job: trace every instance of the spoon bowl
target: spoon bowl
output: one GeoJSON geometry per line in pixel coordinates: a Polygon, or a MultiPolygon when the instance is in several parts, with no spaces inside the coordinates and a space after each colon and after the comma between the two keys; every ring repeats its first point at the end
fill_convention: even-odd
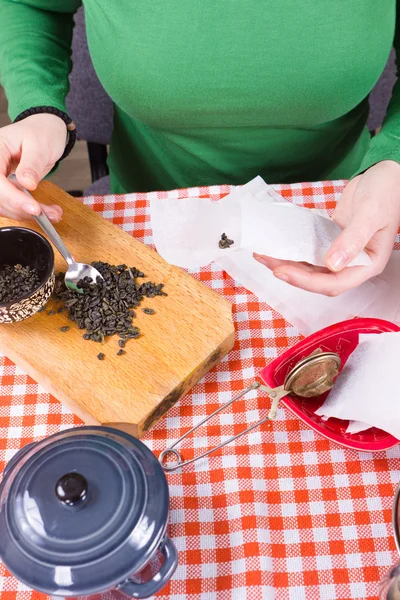
{"type": "MultiPolygon", "coordinates": [[[[65,275],[65,285],[76,292],[85,293],[82,289],[78,287],[78,283],[85,277],[90,277],[95,284],[97,279],[104,280],[99,271],[90,265],[83,263],[77,263],[69,252],[61,238],[43,211],[40,214],[34,217],[36,221],[47,235],[68,264],[68,269],[65,275]]],[[[11,174],[8,179],[21,191],[31,198],[33,197],[27,189],[20,185],[15,175],[11,174]]]]}
{"type": "Polygon", "coordinates": [[[90,265],[83,263],[73,262],[69,264],[67,272],[66,272],[64,281],[66,286],[80,293],[85,293],[82,289],[78,287],[78,283],[86,277],[91,278],[93,283],[97,283],[97,279],[103,280],[103,278],[99,271],[90,265]]]}

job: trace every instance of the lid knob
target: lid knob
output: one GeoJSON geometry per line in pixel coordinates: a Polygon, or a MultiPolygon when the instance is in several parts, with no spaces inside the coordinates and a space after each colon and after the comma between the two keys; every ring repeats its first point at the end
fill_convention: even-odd
{"type": "Polygon", "coordinates": [[[71,506],[85,499],[88,487],[87,480],[81,475],[75,472],[71,472],[64,475],[58,480],[55,489],[57,498],[64,503],[71,506]]]}

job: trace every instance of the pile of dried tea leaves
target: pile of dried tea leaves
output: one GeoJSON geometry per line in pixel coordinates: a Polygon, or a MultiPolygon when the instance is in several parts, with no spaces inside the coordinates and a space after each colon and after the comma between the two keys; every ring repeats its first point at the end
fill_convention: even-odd
{"type": "MultiPolygon", "coordinates": [[[[143,273],[133,267],[129,268],[125,264],[114,266],[101,262],[93,262],[92,266],[98,270],[104,279],[94,282],[89,278],[85,278],[77,284],[83,290],[83,294],[66,287],[64,281],[64,273],[59,273],[56,278],[55,293],[56,300],[62,302],[64,307],[68,312],[68,317],[78,325],[79,329],[86,330],[82,338],[102,343],[106,337],[116,335],[120,336],[119,347],[123,349],[128,340],[140,337],[140,328],[132,326],[132,319],[136,317],[134,309],[138,307],[144,298],[151,298],[168,295],[163,291],[164,285],[150,282],[138,283],[136,279],[146,277],[143,273]]],[[[105,356],[99,355],[101,361],[105,356]]],[[[117,354],[122,355],[122,351],[117,354]]]]}
{"type": "Polygon", "coordinates": [[[40,286],[41,281],[37,270],[28,266],[24,267],[19,264],[12,266],[5,266],[0,271],[0,303],[8,303],[22,298],[27,296],[40,286]]]}

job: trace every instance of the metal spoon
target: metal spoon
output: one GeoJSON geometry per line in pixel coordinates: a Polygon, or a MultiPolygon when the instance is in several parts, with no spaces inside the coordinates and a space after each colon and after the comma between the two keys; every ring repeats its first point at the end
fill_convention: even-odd
{"type": "MultiPolygon", "coordinates": [[[[90,277],[95,284],[98,278],[103,279],[102,275],[95,268],[88,264],[76,262],[66,247],[56,230],[42,210],[40,214],[34,217],[36,221],[47,235],[68,264],[68,269],[65,275],[65,282],[66,286],[82,294],[83,290],[77,286],[79,281],[86,277],[90,277]]],[[[8,178],[18,189],[27,195],[32,198],[30,192],[20,185],[15,175],[11,174],[8,178]]]]}
{"type": "Polygon", "coordinates": [[[293,367],[285,378],[284,385],[274,388],[255,382],[250,386],[204,419],[161,453],[159,457],[159,461],[165,471],[173,471],[205,457],[263,424],[276,417],[278,401],[291,393],[304,398],[309,398],[319,396],[331,389],[340,370],[341,360],[337,354],[332,352],[323,352],[319,349],[299,362],[293,367]],[[272,400],[272,404],[268,416],[249,427],[243,431],[191,460],[183,461],[179,451],[174,448],[202,425],[250,391],[258,389],[268,394],[272,400]],[[168,455],[172,455],[176,461],[172,464],[165,464],[165,460],[168,455]]]}

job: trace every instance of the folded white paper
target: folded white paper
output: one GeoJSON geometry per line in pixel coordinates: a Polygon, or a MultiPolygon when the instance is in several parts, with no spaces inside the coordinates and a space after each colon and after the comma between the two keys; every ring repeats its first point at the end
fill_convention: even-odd
{"type": "MultiPolygon", "coordinates": [[[[235,188],[231,194],[217,202],[199,198],[151,200],[151,216],[154,240],[158,251],[169,263],[193,270],[214,261],[236,281],[278,312],[297,328],[301,334],[308,335],[331,324],[358,316],[377,317],[400,323],[400,252],[394,252],[387,269],[383,274],[336,298],[330,298],[301,290],[275,278],[269,269],[257,262],[252,255],[254,251],[279,258],[322,264],[326,250],[339,232],[337,226],[321,210],[300,208],[287,202],[259,177],[241,187],[235,188]],[[219,249],[218,242],[223,232],[235,242],[230,249],[219,249]]],[[[367,264],[369,257],[363,252],[353,264],[367,264]]]]}
{"type": "MultiPolygon", "coordinates": [[[[342,231],[338,225],[331,219],[307,208],[302,208],[286,202],[276,203],[266,202],[264,198],[255,196],[249,193],[240,199],[242,222],[241,248],[263,255],[284,260],[303,262],[318,266],[325,266],[325,256],[332,244],[342,231]]],[[[370,266],[371,260],[364,251],[348,265],[351,266],[370,266]]]]}
{"type": "Polygon", "coordinates": [[[357,313],[359,317],[370,317],[383,319],[400,324],[400,251],[393,251],[390,259],[383,273],[371,280],[377,287],[380,291],[366,308],[357,313]]]}
{"type": "Polygon", "coordinates": [[[168,262],[184,268],[195,269],[208,264],[215,260],[223,250],[219,249],[218,244],[222,233],[226,231],[228,235],[236,241],[240,236],[240,206],[234,202],[229,202],[229,208],[225,199],[218,202],[199,198],[192,198],[188,200],[168,199],[168,201],[152,199],[151,204],[152,225],[154,241],[159,254],[168,262]]]}
{"type": "Polygon", "coordinates": [[[276,201],[274,196],[269,196],[270,188],[259,176],[241,188],[235,188],[233,192],[219,201],[215,201],[205,198],[165,199],[152,198],[150,204],[151,222],[154,242],[158,252],[166,261],[177,266],[193,270],[209,264],[219,257],[230,250],[219,249],[218,243],[223,232],[235,242],[235,247],[240,247],[241,239],[241,213],[240,198],[242,194],[261,192],[268,197],[269,202],[276,201]]]}
{"type": "Polygon", "coordinates": [[[360,421],[370,424],[383,430],[400,440],[400,412],[398,406],[398,359],[400,355],[400,333],[383,333],[379,334],[360,335],[358,346],[349,358],[344,368],[324,403],[315,413],[325,417],[334,417],[346,420],[360,421]]]}
{"type": "MultiPolygon", "coordinates": [[[[168,262],[184,268],[193,269],[205,266],[225,254],[234,250],[243,249],[281,259],[307,262],[323,267],[325,254],[341,230],[331,219],[307,208],[300,208],[287,202],[259,177],[245,185],[235,188],[231,194],[216,202],[205,198],[165,199],[152,198],[150,210],[154,241],[158,251],[168,262]],[[218,243],[223,233],[235,241],[230,250],[219,248],[218,243]]],[[[363,252],[350,264],[364,266],[370,264],[370,258],[363,252]]]]}
{"type": "Polygon", "coordinates": [[[331,324],[352,318],[365,311],[370,303],[386,290],[386,284],[381,281],[379,286],[372,281],[368,281],[357,288],[336,297],[328,297],[312,293],[292,286],[274,277],[272,272],[254,259],[250,251],[238,250],[221,256],[216,260],[216,264],[230,275],[236,282],[255,294],[260,300],[265,302],[283,316],[290,323],[295,326],[302,335],[307,336],[331,324]]]}

